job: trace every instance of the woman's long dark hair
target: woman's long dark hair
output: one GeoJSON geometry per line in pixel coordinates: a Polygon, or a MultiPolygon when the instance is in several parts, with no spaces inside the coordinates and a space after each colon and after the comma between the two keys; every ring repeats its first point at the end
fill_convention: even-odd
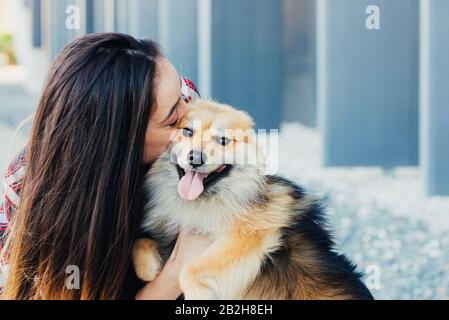
{"type": "Polygon", "coordinates": [[[130,252],[137,233],[142,211],[141,200],[141,184],[144,173],[143,156],[145,133],[154,102],[154,85],[156,73],[156,60],[161,55],[156,43],[149,41],[137,40],[127,35],[114,33],[91,34],[77,39],[65,47],[54,62],[37,110],[26,160],[27,164],[23,195],[19,208],[14,217],[7,248],[10,253],[10,267],[5,288],[5,299],[115,299],[121,297],[131,259],[130,252]],[[67,277],[75,275],[78,267],[80,272],[80,288],[67,286],[67,277]]]}

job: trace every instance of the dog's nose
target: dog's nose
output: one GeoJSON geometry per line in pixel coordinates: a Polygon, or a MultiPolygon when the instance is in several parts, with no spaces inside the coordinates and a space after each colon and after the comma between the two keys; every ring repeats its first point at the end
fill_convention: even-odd
{"type": "Polygon", "coordinates": [[[198,167],[202,165],[206,162],[206,158],[205,154],[200,151],[194,150],[193,150],[189,152],[188,157],[188,163],[194,168],[198,167]]]}

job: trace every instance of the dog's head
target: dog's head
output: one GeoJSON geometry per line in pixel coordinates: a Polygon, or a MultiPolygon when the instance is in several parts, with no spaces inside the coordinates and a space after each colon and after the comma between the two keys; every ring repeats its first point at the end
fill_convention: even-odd
{"type": "Polygon", "coordinates": [[[234,183],[239,183],[238,179],[244,179],[249,170],[263,170],[264,157],[257,145],[257,140],[254,130],[254,121],[247,113],[235,109],[229,106],[211,101],[201,100],[192,105],[189,111],[179,122],[178,129],[172,138],[172,144],[170,150],[170,160],[178,171],[179,176],[178,191],[181,197],[187,200],[194,200],[204,193],[210,193],[211,189],[218,190],[221,184],[226,187],[226,182],[230,183],[229,179],[237,179],[234,183]]]}

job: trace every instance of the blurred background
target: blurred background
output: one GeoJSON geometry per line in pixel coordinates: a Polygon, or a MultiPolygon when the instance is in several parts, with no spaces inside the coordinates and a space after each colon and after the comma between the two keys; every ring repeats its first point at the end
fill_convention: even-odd
{"type": "Polygon", "coordinates": [[[350,255],[366,275],[364,279],[377,299],[449,299],[449,89],[449,0],[108,0],[0,0],[0,164],[3,171],[17,150],[25,144],[29,128],[15,132],[20,122],[34,112],[51,61],[68,42],[85,33],[115,31],[156,40],[181,74],[193,80],[198,86],[203,97],[210,97],[248,111],[254,116],[260,129],[279,129],[278,144],[270,158],[277,158],[278,173],[306,186],[311,193],[323,199],[328,207],[329,221],[337,240],[338,247],[350,255]]]}

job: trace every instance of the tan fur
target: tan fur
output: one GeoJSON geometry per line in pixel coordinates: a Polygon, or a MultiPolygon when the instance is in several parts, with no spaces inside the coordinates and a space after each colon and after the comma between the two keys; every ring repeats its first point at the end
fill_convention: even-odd
{"type": "Polygon", "coordinates": [[[296,266],[303,270],[308,270],[309,275],[299,274],[291,269],[283,270],[287,276],[277,277],[275,282],[273,277],[269,275],[265,275],[257,278],[247,292],[244,299],[262,299],[285,300],[289,299],[310,300],[348,300],[352,298],[341,290],[330,285],[324,280],[316,276],[320,270],[320,261],[315,260],[317,255],[308,246],[308,240],[299,238],[301,237],[295,235],[296,239],[291,239],[295,249],[293,252],[300,251],[302,255],[293,254],[291,258],[296,266]]]}
{"type": "Polygon", "coordinates": [[[140,239],[134,244],[132,256],[136,274],[141,279],[145,281],[152,281],[156,277],[160,270],[162,265],[162,260],[158,252],[158,247],[157,243],[153,240],[145,238],[140,239]]]}
{"type": "Polygon", "coordinates": [[[251,117],[243,111],[237,110],[228,105],[218,103],[213,101],[201,100],[194,104],[187,115],[181,119],[179,127],[185,127],[190,120],[195,119],[200,119],[204,125],[202,129],[208,129],[215,123],[220,121],[220,118],[224,118],[223,115],[225,115],[227,126],[225,128],[246,130],[252,128],[254,124],[251,117]]]}

